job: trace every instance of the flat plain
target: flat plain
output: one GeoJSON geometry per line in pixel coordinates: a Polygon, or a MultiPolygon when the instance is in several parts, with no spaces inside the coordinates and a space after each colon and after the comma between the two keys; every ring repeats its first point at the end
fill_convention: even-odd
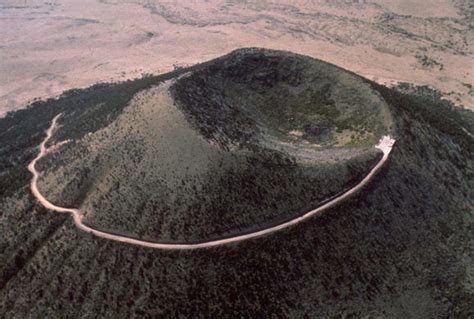
{"type": "Polygon", "coordinates": [[[68,89],[90,86],[95,83],[135,78],[144,73],[162,73],[176,66],[190,65],[220,56],[237,48],[255,46],[286,50],[324,60],[384,84],[406,82],[430,86],[442,92],[446,98],[467,108],[473,109],[473,69],[472,65],[473,41],[469,2],[462,0],[434,0],[422,5],[407,0],[341,1],[226,1],[90,0],[78,1],[0,0],[0,36],[2,40],[0,47],[0,114],[26,106],[31,99],[55,96],[68,89]]]}

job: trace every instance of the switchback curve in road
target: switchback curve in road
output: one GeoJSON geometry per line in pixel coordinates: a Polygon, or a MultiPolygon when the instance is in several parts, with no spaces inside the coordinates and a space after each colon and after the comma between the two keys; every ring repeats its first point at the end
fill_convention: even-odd
{"type": "Polygon", "coordinates": [[[28,170],[32,173],[31,190],[36,199],[47,209],[58,212],[71,214],[77,228],[95,236],[119,242],[150,248],[168,250],[187,250],[219,246],[242,241],[273,233],[296,224],[321,213],[340,202],[346,199],[358,191],[370,181],[387,160],[395,142],[395,140],[389,136],[384,136],[375,147],[383,151],[383,156],[379,161],[364,178],[363,180],[353,187],[340,195],[328,201],[324,204],[295,218],[277,225],[249,233],[225,238],[194,243],[163,243],[146,241],[102,231],[83,224],[83,212],[76,208],[67,208],[58,206],[52,203],[45,198],[38,189],[37,183],[40,175],[36,169],[36,164],[47,152],[46,144],[52,136],[57,124],[57,122],[61,114],[57,114],[53,119],[50,126],[46,132],[46,136],[39,147],[40,150],[38,154],[28,165],[28,170]]]}

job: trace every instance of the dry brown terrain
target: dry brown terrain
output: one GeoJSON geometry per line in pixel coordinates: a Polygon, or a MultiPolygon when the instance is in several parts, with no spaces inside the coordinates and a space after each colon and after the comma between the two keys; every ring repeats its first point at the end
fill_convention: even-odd
{"type": "Polygon", "coordinates": [[[23,107],[33,98],[55,96],[67,89],[88,86],[96,82],[138,77],[143,73],[159,73],[172,69],[174,65],[187,65],[219,56],[238,47],[255,46],[289,50],[325,60],[380,82],[387,83],[403,81],[432,86],[444,92],[448,98],[473,110],[473,36],[468,1],[458,0],[410,1],[406,0],[312,1],[228,1],[88,0],[78,1],[0,0],[0,114],[23,107]]]}

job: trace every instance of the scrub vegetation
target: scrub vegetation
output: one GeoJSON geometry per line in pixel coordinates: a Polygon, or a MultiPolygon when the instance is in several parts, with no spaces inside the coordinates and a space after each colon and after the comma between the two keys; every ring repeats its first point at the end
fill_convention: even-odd
{"type": "MultiPolygon", "coordinates": [[[[243,123],[249,123],[260,115],[256,112],[244,116],[237,115],[247,108],[248,100],[234,101],[233,110],[228,110],[227,86],[212,89],[212,83],[222,81],[213,69],[221,64],[235,63],[236,56],[242,68],[259,66],[278,69],[277,65],[267,66],[266,56],[287,65],[285,77],[289,77],[298,64],[310,59],[277,51],[249,49],[240,50],[202,66],[196,71],[137,94],[110,125],[78,138],[73,134],[84,125],[74,125],[70,133],[68,123],[76,116],[72,113],[56,134],[56,142],[71,139],[60,150],[40,161],[39,168],[44,174],[38,185],[47,198],[64,207],[80,207],[85,213],[84,223],[97,228],[142,239],[167,242],[200,241],[219,238],[257,230],[295,217],[314,208],[323,201],[349,188],[362,179],[381,156],[372,145],[360,147],[335,147],[314,145],[306,137],[289,139],[275,132],[284,125],[286,118],[300,116],[301,112],[280,101],[286,111],[272,113],[272,122],[261,122],[258,126],[243,128],[243,123]],[[193,97],[192,92],[204,92],[214,91],[212,111],[204,99],[191,102],[202,117],[208,113],[208,118],[195,118],[186,107],[185,97],[193,97]],[[209,77],[205,82],[188,81],[196,73],[207,73],[209,77]],[[181,92],[178,88],[187,87],[191,92],[181,92]],[[267,130],[270,135],[253,134],[267,130]],[[253,55],[257,58],[253,63],[248,61],[253,55]],[[204,127],[214,129],[211,134],[204,127]],[[240,60],[242,53],[247,58],[240,60]]],[[[286,79],[272,79],[273,86],[266,88],[264,92],[279,94],[286,79]]],[[[350,82],[370,92],[371,88],[360,79],[354,79],[350,82]]],[[[237,93],[240,97],[254,94],[251,88],[241,87],[237,93]]],[[[95,109],[82,114],[84,123],[95,118],[95,109]]],[[[379,97],[375,109],[388,108],[379,97]]],[[[310,109],[309,105],[303,119],[309,124],[310,109]]],[[[344,73],[340,69],[327,65],[331,72],[344,73]]],[[[301,84],[307,80],[307,75],[299,74],[301,84]]],[[[315,112],[325,105],[313,104],[315,112]]],[[[324,71],[323,62],[314,62],[324,71]]],[[[303,91],[296,83],[293,90],[303,91]]],[[[249,86],[254,80],[250,78],[245,81],[249,86]]],[[[232,79],[240,80],[240,75],[234,75],[232,79]]]]}
{"type": "MultiPolygon", "coordinates": [[[[303,153],[288,153],[314,141],[299,133],[280,150],[275,145],[285,131],[302,129],[291,125],[277,134],[279,122],[262,111],[255,111],[255,135],[245,122],[228,123],[192,109],[178,91],[193,93],[180,86],[181,80],[194,81],[193,75],[206,76],[208,66],[196,66],[197,72],[176,82],[173,95],[168,94],[162,81],[176,76],[149,77],[125,83],[101,85],[68,93],[60,99],[40,102],[0,120],[1,193],[0,198],[0,314],[4,317],[237,317],[364,317],[467,318],[473,316],[472,243],[474,116],[472,112],[459,110],[432,94],[425,98],[422,90],[404,94],[360,78],[391,113],[391,132],[398,139],[388,163],[365,190],[321,216],[270,236],[218,248],[192,251],[159,251],[112,242],[78,231],[69,216],[46,211],[30,195],[27,167],[54,114],[64,112],[52,144],[71,139],[41,162],[43,188],[52,199],[74,206],[109,205],[113,212],[98,210],[86,217],[91,223],[123,231],[132,224],[137,228],[127,230],[133,235],[152,237],[142,225],[159,225],[161,221],[137,214],[155,207],[162,216],[167,216],[179,206],[196,225],[178,220],[182,226],[159,230],[170,239],[194,238],[214,229],[218,235],[228,231],[212,213],[218,206],[203,210],[196,205],[232,205],[237,212],[241,204],[266,209],[268,194],[280,205],[294,208],[307,199],[319,200],[312,188],[336,192],[362,175],[376,157],[367,147],[338,147],[330,142],[303,153]],[[144,199],[126,195],[141,180],[143,186],[174,198],[172,209],[161,204],[168,198],[151,199],[139,210],[115,210],[125,203],[132,206],[144,199]],[[160,141],[166,152],[142,153],[160,141]],[[197,217],[202,210],[211,225],[199,225],[197,217]],[[321,154],[316,165],[302,155],[321,154]],[[216,199],[221,188],[233,197],[216,199]],[[180,143],[169,143],[160,135],[176,137],[180,143]],[[178,157],[171,154],[192,154],[196,160],[178,157]],[[195,201],[187,202],[176,194],[195,197],[195,201]],[[221,128],[221,136],[208,124],[215,120],[214,125],[221,128]],[[219,167],[223,166],[217,175],[206,169],[219,167]],[[152,162],[174,164],[165,169],[152,162]],[[330,157],[346,153],[340,162],[330,157]],[[106,201],[96,195],[102,189],[106,201]],[[129,172],[114,176],[128,166],[129,172]],[[206,147],[206,156],[196,157],[206,147]],[[156,122],[161,116],[171,121],[156,122]],[[193,192],[192,184],[203,187],[193,192]],[[194,229],[195,234],[187,234],[186,229],[194,229]],[[174,95],[177,108],[171,108],[174,95]],[[114,212],[119,222],[113,223],[114,212]]],[[[248,214],[237,221],[245,223],[259,214],[248,214]]],[[[286,217],[265,215],[263,222],[286,217]]],[[[365,127],[376,135],[377,128],[365,127]]]]}
{"type": "Polygon", "coordinates": [[[325,62],[294,54],[260,49],[244,49],[236,51],[205,68],[200,69],[190,75],[179,80],[172,89],[179,106],[199,129],[203,135],[224,144],[228,143],[241,144],[252,143],[260,139],[284,139],[294,142],[304,141],[329,147],[338,144],[338,137],[344,132],[352,136],[350,140],[352,146],[375,144],[382,134],[386,133],[390,120],[389,114],[380,97],[356,76],[325,62]],[[290,137],[290,132],[301,132],[290,137]]]}

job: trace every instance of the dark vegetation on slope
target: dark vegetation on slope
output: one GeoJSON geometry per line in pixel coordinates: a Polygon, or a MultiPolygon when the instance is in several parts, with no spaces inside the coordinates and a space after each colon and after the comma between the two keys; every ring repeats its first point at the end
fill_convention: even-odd
{"type": "MultiPolygon", "coordinates": [[[[216,169],[200,178],[186,178],[177,186],[170,188],[162,184],[153,187],[153,194],[149,195],[150,190],[134,193],[133,201],[140,201],[136,210],[131,211],[124,208],[129,200],[122,195],[118,201],[112,201],[109,194],[105,195],[94,215],[84,220],[88,225],[116,233],[151,241],[168,242],[199,242],[246,233],[273,226],[305,213],[318,206],[327,199],[341,193],[359,182],[375,164],[381,158],[381,154],[370,153],[359,156],[342,163],[323,165],[311,168],[298,166],[287,157],[273,151],[261,151],[239,158],[239,162],[229,168],[218,169],[220,163],[216,163],[216,169]]],[[[69,185],[62,197],[70,196],[72,204],[78,201],[75,185],[69,185]]]]}
{"type": "MultiPolygon", "coordinates": [[[[27,212],[34,211],[51,217],[50,221],[38,237],[31,239],[31,245],[20,248],[5,237],[0,244],[1,266],[0,273],[0,288],[4,285],[42,246],[62,225],[66,219],[67,215],[53,216],[46,214],[47,210],[34,204],[35,200],[28,190],[31,175],[27,169],[27,165],[36,155],[38,151],[37,147],[44,138],[44,133],[55,115],[62,113],[61,120],[69,129],[61,131],[51,140],[59,140],[79,138],[88,133],[93,132],[110,124],[122,111],[136,93],[200,66],[196,65],[192,67],[157,76],[146,75],[142,78],[118,83],[111,83],[97,84],[86,89],[78,89],[66,91],[58,98],[34,102],[25,109],[14,112],[8,113],[6,117],[0,119],[0,200],[0,218],[8,214],[7,209],[16,213],[14,217],[21,220],[29,216],[27,212]],[[8,206],[9,198],[13,197],[12,202],[24,200],[26,195],[28,201],[27,208],[17,208],[8,206]],[[19,189],[21,196],[17,197],[19,189]]],[[[8,220],[2,227],[9,228],[8,220]]],[[[26,240],[24,232],[21,241],[26,240]]],[[[40,222],[32,217],[31,221],[40,222]]]]}
{"type": "MultiPolygon", "coordinates": [[[[452,108],[447,102],[410,96],[373,84],[390,106],[394,116],[397,144],[387,166],[362,193],[324,215],[301,225],[268,237],[222,248],[187,252],[163,252],[109,242],[75,230],[70,220],[52,232],[47,232],[62,216],[45,212],[28,194],[27,183],[13,184],[15,197],[27,196],[29,204],[2,220],[0,262],[2,274],[8,269],[8,276],[2,275],[2,288],[0,292],[0,314],[5,317],[78,317],[84,315],[103,317],[190,317],[194,316],[213,317],[263,317],[267,316],[356,318],[365,316],[397,318],[469,318],[474,316],[472,281],[467,274],[474,264],[471,246],[473,223],[473,139],[467,132],[474,133],[473,113],[452,108]]],[[[18,122],[17,133],[28,129],[27,125],[48,127],[49,118],[42,123],[32,115],[40,110],[30,109],[29,122],[18,122]]],[[[19,135],[17,155],[24,152],[35,134],[42,135],[32,129],[30,134],[19,135]]],[[[10,167],[21,169],[18,161],[10,167]]],[[[2,200],[9,197],[2,193],[2,200]]]]}
{"type": "MultiPolygon", "coordinates": [[[[370,93],[370,88],[361,79],[340,80],[346,91],[331,93],[329,82],[346,76],[342,70],[322,62],[278,51],[253,50],[240,50],[199,67],[193,74],[205,74],[206,81],[197,83],[183,79],[177,80],[178,86],[191,90],[180,95],[195,98],[200,121],[215,129],[212,138],[200,129],[206,138],[221,142],[217,148],[224,148],[224,157],[218,157],[208,149],[202,149],[210,159],[202,165],[211,169],[200,175],[182,176],[186,166],[165,166],[157,157],[148,162],[151,146],[143,147],[145,141],[156,139],[139,134],[137,129],[127,134],[121,126],[113,134],[125,137],[98,151],[89,151],[90,141],[78,147],[74,141],[40,162],[38,168],[46,175],[63,167],[71,169],[59,182],[61,189],[58,197],[54,197],[43,188],[45,196],[58,205],[66,207],[83,207],[86,202],[84,222],[93,227],[107,231],[148,240],[164,242],[203,241],[253,231],[278,224],[315,208],[323,201],[351,187],[360,181],[382,156],[373,147],[321,149],[319,157],[329,159],[325,164],[317,161],[302,164],[292,149],[283,151],[268,146],[257,133],[251,140],[242,140],[236,135],[230,139],[228,132],[249,135],[260,130],[268,130],[273,137],[272,141],[285,141],[279,134],[286,136],[292,125],[285,122],[287,118],[296,117],[302,130],[309,125],[314,138],[318,136],[316,120],[312,122],[312,116],[322,116],[340,121],[337,108],[360,85],[370,93]],[[248,111],[244,118],[262,120],[257,127],[242,128],[235,113],[246,108],[258,102],[258,109],[248,111]],[[202,95],[193,93],[211,90],[214,110],[209,109],[202,95]],[[245,151],[238,153],[223,141],[245,145],[245,151]],[[255,88],[265,95],[262,101],[254,92],[255,88]],[[246,95],[253,96],[254,101],[237,99],[246,95]],[[219,72],[232,72],[224,81],[219,72]],[[230,70],[221,71],[221,64],[230,65],[230,70]],[[158,169],[149,166],[151,162],[160,164],[158,169]],[[227,113],[229,101],[234,111],[227,113]],[[309,102],[304,102],[308,95],[312,96],[309,102]],[[277,74],[271,73],[272,68],[278,70],[277,74]],[[234,97],[230,100],[225,100],[229,95],[234,97]],[[216,83],[225,83],[216,88],[216,83]],[[164,176],[161,171],[170,171],[164,176]],[[147,178],[137,178],[141,174],[147,178]],[[259,80],[253,79],[256,73],[259,80]],[[318,100],[319,93],[324,96],[318,100]]],[[[77,140],[89,127],[83,123],[107,123],[108,116],[96,117],[103,107],[99,100],[92,100],[90,108],[67,113],[59,122],[62,126],[55,134],[56,141],[72,138],[77,140]]],[[[355,126],[359,122],[379,128],[383,126],[377,116],[382,106],[368,100],[376,115],[366,116],[364,120],[349,118],[355,126]],[[363,122],[370,119],[376,123],[363,122]]],[[[358,105],[359,97],[355,93],[352,105],[347,105],[347,112],[357,111],[357,116],[368,109],[358,105]]],[[[176,146],[166,151],[178,154],[191,151],[176,146]]],[[[165,125],[159,117],[149,124],[158,127],[165,125]]],[[[140,112],[130,122],[141,127],[140,112]]],[[[190,157],[186,165],[192,166],[197,159],[190,157]]],[[[191,138],[197,133],[191,130],[185,139],[191,138]]],[[[169,139],[170,144],[182,144],[177,140],[169,139]]],[[[187,117],[195,123],[196,118],[187,117]]]]}
{"type": "Polygon", "coordinates": [[[456,107],[449,101],[441,99],[442,94],[436,90],[425,86],[418,87],[410,84],[402,83],[395,90],[408,94],[409,103],[405,104],[400,103],[400,95],[395,95],[386,88],[378,85],[378,89],[382,92],[387,100],[393,103],[398,103],[402,109],[407,110],[411,116],[424,121],[437,128],[444,133],[448,134],[463,148],[470,153],[474,154],[474,137],[472,129],[474,126],[474,117],[472,111],[456,107]],[[433,104],[438,112],[432,112],[433,104]]]}
{"type": "Polygon", "coordinates": [[[255,142],[263,136],[268,135],[279,138],[287,137],[290,132],[297,130],[302,132],[302,139],[311,142],[331,146],[336,143],[336,135],[344,130],[348,130],[359,139],[352,144],[374,144],[387,129],[383,116],[382,104],[376,95],[365,87],[361,79],[333,65],[307,57],[280,51],[266,50],[252,48],[235,51],[204,68],[198,69],[189,76],[185,76],[172,85],[172,92],[179,106],[204,136],[225,145],[229,144],[244,145],[255,142]]]}
{"type": "Polygon", "coordinates": [[[36,147],[44,138],[44,132],[49,127],[51,119],[57,114],[62,113],[61,122],[69,128],[60,132],[51,139],[57,141],[80,138],[89,132],[93,132],[110,124],[122,111],[135,94],[143,90],[184,73],[200,65],[182,69],[165,74],[156,76],[147,75],[142,78],[118,83],[107,83],[97,84],[86,89],[76,89],[67,91],[58,98],[34,102],[28,108],[9,113],[6,117],[0,119],[0,175],[2,179],[0,183],[0,196],[9,195],[21,186],[25,185],[30,177],[25,165],[36,155],[36,147]]]}

